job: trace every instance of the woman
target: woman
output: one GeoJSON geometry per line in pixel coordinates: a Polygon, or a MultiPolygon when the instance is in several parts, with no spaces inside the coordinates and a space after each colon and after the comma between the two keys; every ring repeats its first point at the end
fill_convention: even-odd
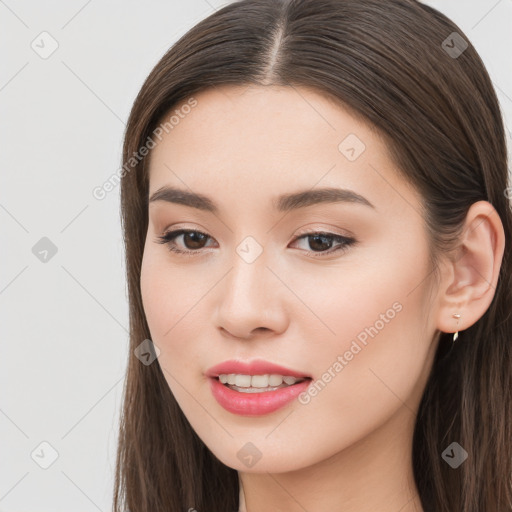
{"type": "Polygon", "coordinates": [[[119,441],[114,509],[133,511],[371,511],[502,512],[512,510],[511,406],[512,392],[511,208],[507,195],[507,157],[503,123],[496,96],[482,61],[462,31],[438,11],[412,0],[243,0],[222,8],[190,30],[164,56],[147,78],[134,104],[126,131],[121,195],[130,303],[131,349],[119,441]]]}

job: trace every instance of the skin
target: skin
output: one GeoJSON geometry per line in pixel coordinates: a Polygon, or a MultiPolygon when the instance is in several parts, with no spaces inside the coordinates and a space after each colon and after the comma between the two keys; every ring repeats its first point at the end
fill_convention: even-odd
{"type": "Polygon", "coordinates": [[[421,196],[397,174],[384,143],[375,130],[354,117],[339,104],[310,89],[272,86],[223,86],[196,94],[197,104],[151,151],[150,196],[162,186],[171,185],[207,195],[220,206],[217,214],[163,201],[149,203],[149,223],[141,272],[142,300],[153,341],[160,350],[159,363],[172,392],[193,428],[218,459],[239,472],[248,512],[275,511],[413,512],[422,510],[412,473],[411,450],[415,416],[430,371],[440,332],[462,331],[480,318],[491,303],[503,252],[504,238],[501,222],[489,203],[480,202],[470,207],[459,251],[442,257],[435,280],[429,256],[429,240],[421,213],[421,196]],[[249,360],[260,358],[312,375],[316,381],[350,348],[353,340],[397,303],[402,307],[307,405],[296,400],[276,412],[258,417],[235,415],[223,409],[212,396],[205,372],[212,366],[229,359],[249,360]],[[279,194],[325,186],[352,189],[372,203],[374,208],[356,203],[317,204],[284,214],[273,209],[271,199],[279,194]],[[190,256],[174,253],[155,240],[170,229],[198,230],[210,236],[202,245],[178,235],[174,246],[198,252],[190,256]],[[356,244],[323,256],[330,249],[300,235],[320,231],[356,238],[356,244]],[[356,134],[366,148],[355,161],[349,161],[337,147],[348,134],[356,134]],[[253,263],[246,263],[235,250],[246,236],[254,237],[264,251],[253,263]],[[236,455],[250,441],[262,454],[257,463],[248,468],[236,455]],[[452,314],[461,313],[458,323],[452,314]]]}

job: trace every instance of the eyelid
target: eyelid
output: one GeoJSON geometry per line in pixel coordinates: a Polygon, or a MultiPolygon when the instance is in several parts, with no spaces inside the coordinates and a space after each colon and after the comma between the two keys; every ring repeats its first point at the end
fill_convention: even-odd
{"type": "Polygon", "coordinates": [[[337,227],[329,224],[321,223],[314,223],[302,228],[298,231],[293,234],[293,238],[304,234],[319,233],[324,233],[330,235],[334,235],[346,238],[356,238],[350,231],[346,230],[341,230],[337,227]],[[327,225],[327,228],[323,227],[327,225]]]}
{"type": "MultiPolygon", "coordinates": [[[[316,222],[301,228],[292,234],[293,241],[298,237],[307,234],[311,235],[318,234],[323,234],[333,236],[338,236],[349,239],[355,239],[355,236],[349,230],[341,230],[335,226],[328,224],[322,223],[316,222]],[[326,230],[324,227],[325,225],[329,226],[326,230]]],[[[163,231],[162,237],[177,231],[196,232],[205,235],[214,240],[214,238],[201,228],[187,226],[183,226],[179,224],[166,227],[163,231]]]]}

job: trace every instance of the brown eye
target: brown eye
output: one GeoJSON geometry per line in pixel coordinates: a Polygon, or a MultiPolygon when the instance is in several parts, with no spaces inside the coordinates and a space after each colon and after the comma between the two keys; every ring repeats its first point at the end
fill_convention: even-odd
{"type": "Polygon", "coordinates": [[[319,251],[329,250],[332,247],[333,243],[332,237],[324,235],[314,235],[309,237],[310,241],[309,240],[309,245],[314,251],[318,250],[319,251]]]}
{"type": "Polygon", "coordinates": [[[199,249],[203,247],[204,243],[208,236],[202,233],[194,231],[190,231],[182,233],[185,246],[189,249],[199,249]]]}
{"type": "MultiPolygon", "coordinates": [[[[158,243],[167,245],[170,251],[180,254],[191,255],[200,254],[202,249],[206,247],[206,243],[211,237],[206,234],[196,230],[189,230],[181,229],[166,233],[155,240],[158,243]],[[182,237],[180,245],[176,241],[182,237]]],[[[349,246],[354,245],[357,241],[353,238],[346,237],[332,233],[316,232],[312,232],[301,235],[293,241],[307,239],[309,248],[306,248],[306,254],[320,257],[340,251],[347,250],[349,246]]]]}
{"type": "Polygon", "coordinates": [[[348,247],[355,244],[356,240],[353,238],[346,237],[332,233],[314,232],[304,234],[296,238],[294,242],[303,239],[309,240],[307,244],[311,250],[306,249],[307,253],[311,255],[316,255],[331,254],[338,251],[348,249],[348,247]],[[333,248],[336,243],[338,247],[333,248]]]}
{"type": "Polygon", "coordinates": [[[167,245],[172,252],[181,253],[186,253],[190,254],[196,252],[205,247],[205,243],[210,237],[204,233],[194,230],[174,230],[176,231],[171,231],[157,238],[156,242],[167,245]],[[183,244],[186,248],[184,249],[177,248],[175,240],[179,237],[183,237],[183,244]]]}

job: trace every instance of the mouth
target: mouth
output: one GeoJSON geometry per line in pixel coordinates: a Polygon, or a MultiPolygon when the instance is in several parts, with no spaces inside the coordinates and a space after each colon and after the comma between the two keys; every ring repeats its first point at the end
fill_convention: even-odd
{"type": "MultiPolygon", "coordinates": [[[[233,375],[243,377],[238,383],[227,381],[225,382],[231,385],[235,384],[241,387],[249,387],[253,382],[247,382],[248,377],[254,377],[275,376],[270,383],[264,383],[268,385],[280,386],[284,381],[286,383],[285,378],[293,377],[297,379],[311,378],[311,375],[273,363],[259,359],[247,362],[238,360],[231,360],[223,362],[212,367],[205,372],[205,376],[217,378],[223,375],[229,377],[233,375]],[[277,384],[277,377],[282,377],[283,381],[277,384]]],[[[256,379],[253,387],[260,387],[260,380],[256,379]]]]}
{"type": "Polygon", "coordinates": [[[205,374],[210,379],[210,388],[213,396],[222,407],[231,413],[244,416],[257,416],[271,413],[289,404],[310,385],[312,379],[310,375],[262,360],[248,362],[234,361],[224,362],[209,369],[205,374]]]}
{"type": "Polygon", "coordinates": [[[262,393],[286,388],[310,379],[309,377],[298,378],[293,376],[276,374],[253,375],[237,374],[220,374],[216,379],[223,385],[232,390],[243,393],[262,393]]]}

